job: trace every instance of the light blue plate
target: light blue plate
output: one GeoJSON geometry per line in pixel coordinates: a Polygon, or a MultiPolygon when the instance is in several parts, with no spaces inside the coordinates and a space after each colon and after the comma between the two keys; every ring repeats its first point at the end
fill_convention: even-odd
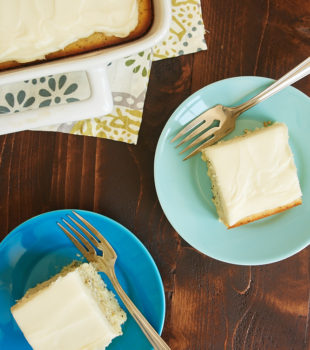
{"type": "MultiPolygon", "coordinates": [[[[13,230],[0,244],[0,349],[15,350],[26,350],[31,349],[18,327],[10,312],[10,307],[23,296],[27,289],[49,278],[60,271],[62,267],[77,259],[81,259],[80,253],[55,223],[59,221],[72,211],[68,210],[59,210],[37,216],[23,223],[13,230]]],[[[120,224],[104,216],[92,212],[77,210],[87,220],[100,230],[115,250],[118,256],[116,264],[116,274],[124,290],[157,331],[161,332],[163,327],[165,311],[165,302],[164,291],[160,275],[152,258],[144,246],[133,234],[120,224]]],[[[128,319],[123,326],[123,336],[116,338],[108,348],[112,350],[133,348],[138,350],[153,349],[129,313],[127,312],[128,319]]],[[[110,289],[114,290],[103,274],[102,276],[110,289]]],[[[121,307],[125,306],[119,300],[121,307]]]]}
{"type": "Polygon", "coordinates": [[[260,77],[237,77],[216,82],[199,90],[183,102],[172,115],[163,130],[156,149],[154,170],[155,174],[155,184],[160,203],[168,219],[174,228],[188,243],[201,252],[216,259],[230,263],[244,265],[259,265],[278,261],[294,254],[307,246],[310,242],[310,99],[305,95],[293,87],[289,87],[246,112],[238,118],[235,131],[226,138],[242,134],[245,128],[252,130],[263,125],[264,121],[283,122],[289,127],[290,143],[294,156],[303,195],[303,204],[287,211],[237,228],[229,230],[219,221],[212,200],[211,185],[206,173],[207,169],[199,154],[183,162],[184,155],[178,155],[179,149],[169,142],[185,124],[204,111],[217,104],[232,106],[237,105],[258,93],[271,84],[273,80],[260,77]]]}

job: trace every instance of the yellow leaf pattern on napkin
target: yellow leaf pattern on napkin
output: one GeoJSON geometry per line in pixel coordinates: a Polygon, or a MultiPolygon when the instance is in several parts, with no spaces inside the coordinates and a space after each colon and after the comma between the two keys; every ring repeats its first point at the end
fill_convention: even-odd
{"type": "Polygon", "coordinates": [[[75,123],[70,132],[74,134],[101,137],[124,142],[131,143],[135,143],[137,138],[142,119],[142,111],[138,110],[133,110],[126,108],[115,108],[115,112],[113,114],[109,114],[101,118],[97,118],[91,119],[75,122],[75,123]]]}
{"type": "Polygon", "coordinates": [[[168,58],[207,49],[204,37],[205,29],[203,24],[200,0],[172,0],[172,20],[170,30],[163,42],[153,48],[154,60],[158,60],[168,58]]]}

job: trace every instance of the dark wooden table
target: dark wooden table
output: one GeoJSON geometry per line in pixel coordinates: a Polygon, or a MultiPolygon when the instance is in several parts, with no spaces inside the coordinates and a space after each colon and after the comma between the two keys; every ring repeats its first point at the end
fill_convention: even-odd
{"type": "MultiPolygon", "coordinates": [[[[64,208],[79,208],[98,212],[118,221],[136,234],[149,250],[158,265],[164,284],[167,308],[163,337],[174,350],[233,349],[310,349],[310,247],[306,248],[298,254],[284,261],[261,267],[243,267],[226,264],[212,259],[198,252],[186,243],[170,225],[159,204],[154,187],[153,166],[155,147],[162,129],[172,112],[185,98],[205,85],[224,78],[243,75],[255,75],[277,78],[310,55],[310,3],[305,0],[202,0],[203,16],[207,30],[208,51],[157,62],[153,64],[138,145],[134,146],[108,140],[48,132],[22,132],[0,137],[0,240],[14,227],[30,217],[47,211],[64,208]]],[[[309,77],[294,85],[310,96],[309,77]]]]}

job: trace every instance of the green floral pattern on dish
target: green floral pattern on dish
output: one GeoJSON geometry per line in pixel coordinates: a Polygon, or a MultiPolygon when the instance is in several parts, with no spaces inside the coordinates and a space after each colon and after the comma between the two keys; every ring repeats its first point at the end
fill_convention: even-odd
{"type": "Polygon", "coordinates": [[[26,92],[23,90],[18,91],[18,92],[16,96],[9,92],[4,95],[4,100],[6,101],[6,105],[0,105],[0,114],[12,113],[16,113],[21,111],[22,110],[31,106],[32,106],[35,101],[35,97],[31,96],[31,97],[26,98],[26,92]]]}
{"type": "Polygon", "coordinates": [[[75,102],[87,99],[90,95],[90,89],[86,73],[84,72],[70,72],[72,73],[51,75],[34,79],[2,86],[0,92],[0,114],[11,114],[19,112],[23,112],[29,110],[75,102]]]}
{"type": "Polygon", "coordinates": [[[59,104],[62,102],[67,103],[71,103],[80,100],[74,96],[73,98],[73,93],[78,89],[78,85],[75,83],[71,83],[70,85],[66,84],[67,80],[67,75],[62,75],[58,78],[50,77],[48,80],[48,88],[43,88],[39,90],[39,96],[46,98],[39,104],[39,108],[50,106],[54,102],[55,104],[59,104]],[[68,96],[71,95],[71,97],[68,96]]]}

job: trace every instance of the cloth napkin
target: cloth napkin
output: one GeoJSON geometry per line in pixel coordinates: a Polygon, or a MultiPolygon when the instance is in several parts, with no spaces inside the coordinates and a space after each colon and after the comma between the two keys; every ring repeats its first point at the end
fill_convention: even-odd
{"type": "MultiPolygon", "coordinates": [[[[202,18],[200,0],[172,0],[172,21],[169,33],[161,43],[150,49],[125,58],[114,61],[109,64],[107,69],[114,105],[113,113],[97,118],[92,118],[74,122],[42,127],[36,130],[54,131],[75,134],[106,138],[133,144],[137,144],[139,129],[142,121],[143,109],[151,68],[152,62],[208,49],[204,38],[205,30],[202,18]]],[[[0,113],[8,113],[58,104],[75,102],[89,97],[90,89],[86,82],[85,72],[76,72],[40,78],[6,87],[6,91],[0,95],[0,113]]]]}

